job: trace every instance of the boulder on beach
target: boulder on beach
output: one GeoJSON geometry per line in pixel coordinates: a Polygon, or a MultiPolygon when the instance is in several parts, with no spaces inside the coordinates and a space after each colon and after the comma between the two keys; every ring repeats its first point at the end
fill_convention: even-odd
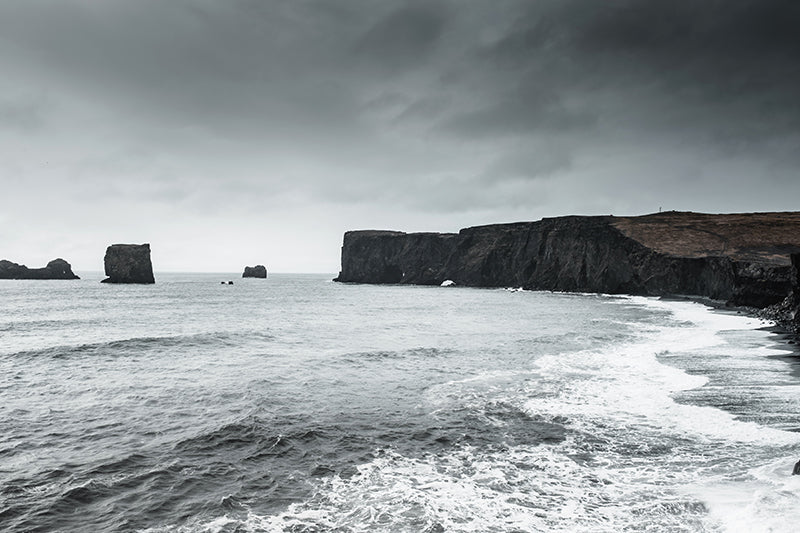
{"type": "Polygon", "coordinates": [[[242,275],[243,278],[267,278],[267,271],[265,265],[257,265],[253,267],[246,266],[242,275]]]}
{"type": "Polygon", "coordinates": [[[46,267],[32,269],[22,265],[6,260],[0,260],[0,279],[21,279],[44,280],[62,280],[81,279],[72,272],[70,264],[63,259],[58,258],[49,262],[46,267]]]}
{"type": "Polygon", "coordinates": [[[101,281],[105,283],[134,284],[150,284],[155,283],[150,254],[150,244],[115,244],[108,247],[104,258],[105,274],[109,277],[101,281]]]}

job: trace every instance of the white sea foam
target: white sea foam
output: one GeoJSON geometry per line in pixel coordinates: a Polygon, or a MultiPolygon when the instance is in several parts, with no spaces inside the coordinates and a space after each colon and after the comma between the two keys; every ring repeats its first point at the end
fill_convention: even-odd
{"type": "MultiPolygon", "coordinates": [[[[675,324],[666,326],[642,325],[639,339],[633,342],[596,351],[586,351],[566,356],[543,356],[536,361],[537,371],[543,375],[546,388],[549,383],[553,390],[529,400],[524,406],[531,414],[572,416],[585,431],[593,431],[599,420],[617,430],[626,427],[660,428],[664,431],[700,438],[778,444],[800,443],[800,435],[736,420],[732,415],[716,408],[679,404],[671,397],[674,393],[703,386],[708,379],[661,363],[659,357],[675,352],[685,353],[698,352],[723,345],[724,341],[718,334],[725,329],[754,329],[760,326],[760,321],[740,316],[712,313],[699,304],[687,302],[667,302],[643,298],[630,298],[636,304],[667,309],[673,312],[675,324]]],[[[770,355],[781,352],[764,347],[761,354],[770,355]]],[[[724,346],[728,351],[736,347],[724,346]]]]}
{"type": "MultiPolygon", "coordinates": [[[[308,478],[312,495],[274,515],[257,512],[200,518],[192,523],[148,531],[228,533],[234,531],[307,533],[327,531],[356,532],[616,532],[625,530],[654,531],[791,531],[798,522],[800,476],[789,476],[800,439],[795,433],[746,421],[713,406],[681,403],[675,397],[713,384],[713,378],[683,370],[679,364],[693,358],[715,358],[747,373],[782,364],[767,357],[782,353],[771,346],[761,321],[731,314],[713,313],[700,304],[633,297],[606,299],[591,295],[601,312],[611,307],[642,309],[645,320],[636,321],[637,313],[598,313],[588,337],[594,348],[540,355],[537,351],[554,343],[533,344],[531,337],[510,335],[509,351],[530,342],[531,356],[520,365],[465,366],[413,397],[422,404],[419,411],[455,434],[465,430],[463,419],[478,420],[473,444],[432,445],[427,451],[380,440],[373,451],[375,458],[357,466],[355,474],[308,478]],[[543,444],[534,431],[511,435],[517,429],[529,430],[538,423],[564,427],[564,439],[543,444]],[[509,421],[490,409],[498,404],[509,405],[513,415],[509,421]],[[618,337],[606,334],[608,328],[619,329],[618,337]]],[[[471,333],[471,322],[444,341],[443,348],[471,333]]],[[[788,378],[781,382],[783,395],[797,394],[797,388],[788,378]]],[[[538,293],[521,293],[509,299],[519,302],[542,297],[538,293]]],[[[463,343],[470,346],[482,340],[476,335],[463,343]]]]}
{"type": "MultiPolygon", "coordinates": [[[[764,324],[753,318],[713,313],[697,303],[632,298],[627,302],[671,311],[674,323],[666,326],[643,325],[635,341],[599,350],[538,358],[525,405],[527,413],[549,420],[567,418],[570,428],[587,434],[595,441],[587,464],[573,459],[587,452],[586,438],[574,436],[555,446],[518,446],[502,452],[478,454],[474,449],[463,449],[449,456],[430,456],[423,460],[390,455],[363,466],[355,479],[332,481],[320,503],[327,521],[354,531],[401,530],[411,512],[429,527],[439,523],[447,531],[539,530],[554,531],[617,531],[639,521],[659,530],[786,531],[797,518],[780,510],[783,505],[798,508],[786,461],[765,476],[763,466],[737,473],[745,481],[730,481],[731,469],[741,462],[736,456],[751,447],[798,445],[800,435],[738,420],[731,414],[713,407],[677,404],[673,394],[705,385],[708,379],[667,365],[658,360],[674,353],[688,354],[722,349],[736,353],[737,347],[727,345],[720,333],[727,330],[749,330],[766,343],[768,334],[754,331],[764,324]],[[380,516],[403,516],[399,524],[380,523],[380,516]],[[641,452],[642,457],[631,457],[631,448],[641,452]],[[345,523],[335,521],[340,516],[348,517],[345,523]],[[699,477],[708,481],[692,485],[699,477]]],[[[512,378],[511,373],[497,371],[443,384],[428,392],[430,400],[441,404],[446,398],[480,402],[481,398],[464,394],[476,381],[488,384],[512,378]]],[[[300,504],[270,523],[275,526],[303,512],[300,504]]],[[[781,353],[765,345],[757,348],[757,357],[781,353]]]]}
{"type": "Polygon", "coordinates": [[[781,459],[747,471],[738,476],[721,476],[687,486],[685,491],[701,495],[709,509],[709,522],[717,525],[726,532],[739,533],[764,532],[779,533],[791,533],[797,531],[797,525],[800,521],[800,476],[791,476],[792,461],[781,459]]]}

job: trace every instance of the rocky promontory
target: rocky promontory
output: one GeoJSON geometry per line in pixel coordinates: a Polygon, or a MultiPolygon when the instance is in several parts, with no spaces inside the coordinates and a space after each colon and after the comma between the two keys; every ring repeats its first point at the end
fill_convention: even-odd
{"type": "Polygon", "coordinates": [[[58,258],[51,261],[44,268],[31,268],[6,260],[0,260],[0,279],[57,280],[64,280],[81,279],[72,272],[70,264],[63,259],[58,258]]]}
{"type": "Polygon", "coordinates": [[[691,295],[723,300],[732,304],[762,308],[784,300],[792,286],[791,253],[800,253],[800,213],[705,214],[688,212],[667,212],[635,217],[577,216],[546,218],[539,221],[482,226],[463,229],[458,233],[410,233],[371,230],[346,232],[342,249],[342,268],[336,282],[420,284],[437,285],[449,279],[461,286],[490,287],[521,287],[526,289],[649,295],[691,295]]]}
{"type": "Polygon", "coordinates": [[[150,244],[115,244],[108,247],[104,258],[105,274],[109,277],[101,281],[104,283],[135,284],[150,284],[155,283],[150,254],[150,244]]]}
{"type": "Polygon", "coordinates": [[[243,278],[267,278],[267,271],[265,265],[257,265],[253,267],[246,266],[242,275],[243,278]]]}

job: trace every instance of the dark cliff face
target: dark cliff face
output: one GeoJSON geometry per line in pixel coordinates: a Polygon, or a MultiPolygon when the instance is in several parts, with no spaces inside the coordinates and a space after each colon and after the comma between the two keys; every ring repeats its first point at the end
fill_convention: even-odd
{"type": "Polygon", "coordinates": [[[446,275],[458,284],[472,286],[513,286],[533,289],[619,293],[644,291],[632,264],[643,250],[633,242],[624,238],[601,217],[567,217],[559,219],[547,219],[537,222],[487,226],[465,229],[460,232],[456,252],[448,259],[446,275]]]}
{"type": "MultiPolygon", "coordinates": [[[[787,232],[771,241],[763,235],[751,236],[760,248],[748,245],[747,224],[762,232],[769,227],[769,219],[762,217],[755,222],[747,216],[709,215],[672,213],[645,217],[590,217],[576,216],[545,219],[540,221],[466,228],[457,234],[418,233],[414,234],[384,231],[352,231],[345,234],[342,250],[342,269],[337,282],[438,284],[449,278],[460,285],[482,287],[520,287],[543,290],[659,295],[676,294],[701,296],[728,301],[734,304],[761,307],[783,300],[792,284],[787,250],[800,250],[800,232],[787,232]],[[731,242],[737,254],[726,254],[725,249],[731,242]],[[687,234],[686,245],[681,249],[681,234],[687,234]],[[796,241],[784,235],[799,235],[796,241]]],[[[779,215],[783,225],[800,229],[800,216],[779,215]]]]}
{"type": "Polygon", "coordinates": [[[20,279],[43,280],[66,280],[79,279],[79,277],[72,272],[70,264],[65,260],[58,258],[49,262],[46,267],[30,269],[24,265],[17,264],[6,260],[0,260],[0,279],[20,279]]]}
{"type": "Polygon", "coordinates": [[[421,233],[408,234],[400,232],[367,230],[349,232],[345,233],[342,251],[342,269],[335,281],[385,284],[400,283],[430,285],[439,284],[446,279],[445,272],[446,262],[454,253],[457,234],[421,233]]]}
{"type": "Polygon", "coordinates": [[[761,317],[766,319],[775,321],[776,323],[791,332],[800,333],[800,253],[791,254],[790,280],[791,278],[791,291],[785,299],[777,304],[771,305],[760,312],[761,317]]]}
{"type": "Polygon", "coordinates": [[[253,267],[246,266],[242,275],[243,278],[260,278],[264,279],[267,278],[267,271],[265,265],[257,265],[253,267]]]}
{"type": "Polygon", "coordinates": [[[789,312],[787,318],[791,329],[796,332],[800,333],[800,253],[791,255],[792,270],[793,290],[791,296],[789,297],[790,303],[789,312]]]}
{"type": "Polygon", "coordinates": [[[101,281],[105,283],[136,284],[150,284],[155,283],[150,255],[150,244],[115,244],[108,247],[104,258],[105,274],[109,277],[101,281]]]}

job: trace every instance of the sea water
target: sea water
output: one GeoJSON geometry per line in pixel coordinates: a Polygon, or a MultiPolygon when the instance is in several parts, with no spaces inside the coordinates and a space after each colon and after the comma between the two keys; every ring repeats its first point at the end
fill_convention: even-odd
{"type": "Polygon", "coordinates": [[[785,351],[757,319],[712,310],[698,303],[650,298],[462,288],[333,284],[326,275],[275,275],[267,279],[235,279],[229,274],[160,274],[152,286],[105,285],[92,273],[77,281],[0,281],[0,531],[274,532],[444,532],[795,531],[800,520],[800,476],[791,476],[792,465],[800,458],[800,385],[785,351]]]}

